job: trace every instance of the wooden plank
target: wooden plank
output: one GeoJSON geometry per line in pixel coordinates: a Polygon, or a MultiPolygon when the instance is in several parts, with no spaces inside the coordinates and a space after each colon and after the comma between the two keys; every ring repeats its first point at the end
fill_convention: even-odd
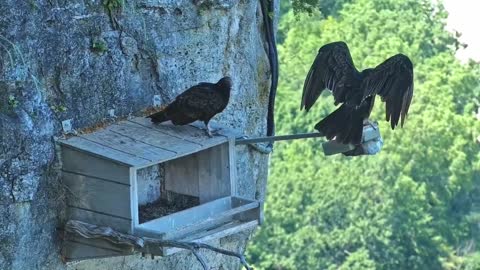
{"type": "Polygon", "coordinates": [[[129,137],[133,137],[137,140],[150,145],[156,147],[174,152],[177,157],[186,153],[191,153],[199,150],[201,145],[194,143],[163,133],[157,131],[129,121],[123,121],[109,127],[110,130],[129,137]]]}
{"type": "Polygon", "coordinates": [[[166,162],[165,165],[165,189],[176,193],[199,197],[201,203],[208,202],[220,198],[231,195],[232,190],[231,183],[231,173],[229,164],[230,160],[228,143],[224,143],[188,156],[166,162]]]}
{"type": "Polygon", "coordinates": [[[101,258],[108,257],[129,255],[133,253],[130,252],[118,252],[120,251],[106,249],[93,246],[82,243],[80,243],[69,241],[64,241],[62,251],[63,256],[65,261],[76,261],[97,258],[101,258]]]}
{"type": "Polygon", "coordinates": [[[201,129],[188,125],[180,126],[176,126],[169,122],[171,121],[159,124],[153,124],[149,119],[142,117],[138,117],[140,118],[135,118],[129,121],[137,123],[145,127],[179,138],[181,138],[190,142],[196,143],[202,146],[202,148],[207,148],[227,141],[226,137],[219,135],[211,138],[207,135],[205,130],[201,129]]]}
{"type": "MultiPolygon", "coordinates": [[[[258,226],[258,222],[256,220],[248,222],[238,222],[238,221],[226,224],[213,230],[200,232],[187,238],[183,239],[177,239],[184,241],[202,243],[208,243],[222,238],[231,235],[250,229],[252,229],[258,226]]],[[[171,248],[164,248],[160,255],[165,256],[169,256],[173,254],[184,250],[182,249],[173,247],[171,248]]]]}
{"type": "Polygon", "coordinates": [[[228,165],[230,177],[229,176],[230,184],[230,195],[233,196],[237,196],[237,172],[236,153],[235,140],[234,138],[230,138],[228,142],[229,152],[228,151],[228,156],[229,160],[228,165]]]}
{"type": "Polygon", "coordinates": [[[131,219],[132,217],[130,207],[130,186],[119,184],[112,182],[100,180],[96,178],[92,178],[87,176],[64,172],[63,175],[63,180],[68,188],[67,193],[68,204],[75,207],[98,212],[105,214],[131,219]]]}
{"type": "Polygon", "coordinates": [[[199,196],[199,157],[198,152],[194,154],[177,159],[165,162],[165,189],[176,193],[181,194],[197,197],[199,196]]]}
{"type": "Polygon", "coordinates": [[[198,176],[199,198],[201,204],[220,198],[231,195],[231,188],[229,160],[229,144],[227,143],[222,144],[197,153],[198,167],[198,176]]]}
{"type": "Polygon", "coordinates": [[[154,147],[139,141],[133,138],[123,136],[123,135],[113,132],[111,132],[107,127],[106,129],[85,135],[80,138],[91,141],[127,154],[136,156],[150,162],[144,162],[147,164],[151,163],[155,163],[160,160],[164,160],[176,156],[173,152],[154,147]]]}
{"type": "Polygon", "coordinates": [[[165,233],[160,232],[157,230],[149,228],[146,228],[142,226],[144,224],[140,224],[140,225],[135,227],[134,231],[134,235],[138,236],[145,237],[160,239],[164,239],[165,237],[165,233]]]}
{"type": "Polygon", "coordinates": [[[85,238],[79,235],[66,232],[64,240],[77,243],[109,250],[114,251],[116,251],[120,253],[129,253],[129,252],[133,253],[134,250],[132,246],[127,245],[123,245],[111,242],[106,239],[98,238],[85,238]]]}
{"type": "Polygon", "coordinates": [[[179,130],[182,126],[175,126],[170,123],[168,124],[164,123],[160,124],[156,124],[152,123],[149,119],[138,117],[139,118],[134,118],[127,121],[140,126],[144,128],[149,129],[155,132],[174,137],[181,140],[198,145],[199,147],[203,147],[204,146],[195,139],[182,137],[178,132],[179,130]]]}
{"type": "Polygon", "coordinates": [[[97,225],[102,226],[110,227],[120,232],[129,234],[133,233],[133,221],[130,219],[117,217],[103,214],[96,212],[89,211],[89,210],[72,207],[68,207],[67,211],[67,215],[68,219],[77,220],[97,225]]]}
{"type": "Polygon", "coordinates": [[[259,225],[262,225],[264,222],[264,208],[265,204],[264,201],[260,201],[259,214],[259,225]]]}
{"type": "Polygon", "coordinates": [[[84,152],[75,150],[68,147],[62,147],[62,170],[65,171],[111,180],[126,184],[130,184],[129,173],[129,167],[105,159],[90,155],[84,152]]]}
{"type": "MultiPolygon", "coordinates": [[[[213,121],[210,121],[209,125],[211,129],[213,129],[214,130],[216,135],[225,137],[233,139],[238,138],[243,136],[242,132],[233,128],[227,127],[222,125],[217,122],[213,121]]],[[[205,124],[200,121],[196,121],[188,125],[195,127],[199,129],[205,129],[205,124]]]]}
{"type": "Polygon", "coordinates": [[[162,185],[162,181],[164,177],[162,173],[165,164],[157,164],[155,165],[136,170],[137,196],[139,206],[140,205],[144,205],[148,203],[154,202],[161,197],[162,185]]]}
{"type": "Polygon", "coordinates": [[[194,235],[189,236],[189,237],[181,240],[196,242],[201,241],[209,241],[227,236],[236,233],[240,232],[244,230],[253,228],[258,225],[257,220],[253,220],[248,222],[234,221],[212,230],[204,231],[194,235]]]}
{"type": "Polygon", "coordinates": [[[259,202],[256,200],[250,199],[238,196],[233,196],[231,197],[232,203],[232,207],[238,207],[255,202],[259,202]]]}
{"type": "Polygon", "coordinates": [[[135,227],[139,225],[139,218],[138,209],[139,205],[138,200],[138,191],[137,174],[137,170],[133,168],[130,168],[130,177],[132,180],[132,184],[130,190],[130,205],[131,217],[133,222],[133,226],[132,231],[135,227]]]}
{"type": "Polygon", "coordinates": [[[91,141],[86,140],[81,137],[73,137],[66,140],[62,140],[58,141],[65,147],[61,147],[63,148],[68,147],[80,150],[92,155],[93,155],[120,163],[124,165],[133,166],[139,166],[149,161],[134,155],[122,152],[91,141]]]}
{"type": "Polygon", "coordinates": [[[166,216],[153,220],[147,222],[139,225],[138,228],[143,228],[148,229],[162,233],[167,232],[188,226],[193,224],[199,221],[214,217],[220,213],[231,209],[231,197],[226,197],[201,205],[197,206],[166,216]]]}
{"type": "Polygon", "coordinates": [[[260,224],[261,216],[261,206],[259,202],[257,202],[257,207],[255,207],[250,209],[246,209],[246,211],[244,211],[234,214],[233,219],[236,220],[247,222],[247,221],[258,220],[260,224]]]}
{"type": "Polygon", "coordinates": [[[195,232],[203,230],[208,230],[220,224],[234,220],[235,216],[241,217],[241,220],[244,221],[251,217],[254,217],[248,221],[256,219],[254,215],[240,215],[251,210],[259,209],[259,202],[251,202],[251,203],[234,208],[220,213],[214,216],[212,216],[188,226],[167,232],[165,236],[166,239],[176,239],[195,232]]]}

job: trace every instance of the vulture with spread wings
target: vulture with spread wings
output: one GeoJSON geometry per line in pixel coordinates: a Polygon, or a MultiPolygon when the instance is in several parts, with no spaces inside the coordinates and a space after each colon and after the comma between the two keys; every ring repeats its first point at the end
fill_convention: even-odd
{"type": "Polygon", "coordinates": [[[203,82],[191,87],[176,97],[174,101],[168,105],[165,109],[161,111],[148,116],[153,123],[160,123],[171,120],[174,125],[186,125],[198,120],[203,121],[206,126],[206,130],[209,136],[212,136],[212,131],[209,126],[209,121],[217,114],[223,111],[226,107],[229,101],[232,85],[232,81],[230,77],[224,77],[216,83],[203,82]]]}
{"type": "Polygon", "coordinates": [[[392,130],[400,123],[402,128],[413,96],[413,64],[407,56],[400,54],[392,56],[373,69],[366,69],[360,72],[355,67],[347,45],[343,42],[334,42],[321,47],[307,76],[304,85],[301,103],[301,109],[305,108],[308,112],[324,89],[329,89],[332,93],[336,105],[341,103],[340,107],[316,124],[315,128],[329,140],[334,138],[339,142],[343,143],[360,144],[362,139],[363,123],[368,119],[374,104],[375,96],[379,95],[386,105],[386,120],[390,122],[392,130]]]}

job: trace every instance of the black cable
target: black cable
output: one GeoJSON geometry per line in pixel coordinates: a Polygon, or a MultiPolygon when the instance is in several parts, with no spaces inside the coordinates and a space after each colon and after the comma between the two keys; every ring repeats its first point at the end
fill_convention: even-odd
{"type": "MultiPolygon", "coordinates": [[[[269,100],[267,116],[267,136],[275,136],[274,110],[275,100],[278,83],[278,56],[273,26],[273,20],[270,16],[270,14],[274,14],[274,0],[260,0],[263,18],[264,23],[266,31],[266,37],[268,48],[268,55],[272,76],[270,91],[269,96],[269,100]],[[269,1],[269,5],[267,5],[267,1],[269,1]]],[[[273,142],[269,142],[269,148],[273,147],[273,142]]]]}

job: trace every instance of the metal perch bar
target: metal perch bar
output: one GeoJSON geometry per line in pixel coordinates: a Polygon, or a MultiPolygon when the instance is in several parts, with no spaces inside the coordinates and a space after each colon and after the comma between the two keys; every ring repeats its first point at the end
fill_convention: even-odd
{"type": "Polygon", "coordinates": [[[254,143],[269,142],[287,140],[303,139],[308,138],[315,138],[324,136],[320,133],[303,133],[301,134],[282,135],[276,136],[259,137],[253,138],[244,138],[236,139],[235,144],[238,145],[250,144],[254,143]]]}
{"type": "MultiPolygon", "coordinates": [[[[325,155],[330,155],[342,153],[347,156],[372,155],[377,154],[381,149],[383,145],[383,141],[378,127],[378,123],[366,120],[363,127],[363,132],[361,144],[357,145],[339,143],[334,139],[322,143],[322,147],[325,155]]],[[[275,136],[248,138],[237,138],[235,142],[236,145],[242,145],[246,144],[251,146],[258,151],[265,154],[270,154],[271,148],[263,146],[258,143],[265,142],[269,142],[285,140],[290,140],[322,137],[322,133],[301,133],[303,134],[298,134],[275,136]]]]}

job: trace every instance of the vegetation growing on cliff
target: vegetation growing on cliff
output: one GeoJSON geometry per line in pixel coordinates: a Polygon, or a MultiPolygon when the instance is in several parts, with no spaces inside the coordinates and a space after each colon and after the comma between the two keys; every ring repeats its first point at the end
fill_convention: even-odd
{"type": "MultiPolygon", "coordinates": [[[[480,256],[476,245],[480,239],[478,224],[480,220],[480,161],[479,146],[476,140],[480,130],[480,122],[473,115],[480,102],[480,69],[477,63],[461,64],[454,56],[459,43],[453,36],[444,30],[446,14],[442,6],[427,0],[354,0],[333,2],[323,1],[323,10],[311,10],[311,15],[294,15],[290,7],[282,7],[284,14],[280,24],[280,82],[277,97],[277,134],[311,132],[315,123],[334,109],[330,96],[325,96],[308,114],[298,111],[304,78],[319,47],[326,43],[341,40],[348,42],[356,65],[359,69],[378,64],[387,57],[399,52],[406,54],[413,60],[415,68],[415,94],[410,112],[404,128],[391,132],[386,121],[380,121],[385,144],[381,153],[372,157],[347,158],[340,156],[324,158],[319,140],[296,141],[289,143],[278,143],[272,158],[264,224],[249,247],[249,257],[258,269],[478,269],[480,256]],[[324,16],[325,8],[329,8],[334,16],[324,16]]],[[[378,101],[371,119],[384,120],[384,105],[378,101]]],[[[295,9],[300,2],[317,6],[317,0],[307,1],[293,1],[295,9]]]]}

